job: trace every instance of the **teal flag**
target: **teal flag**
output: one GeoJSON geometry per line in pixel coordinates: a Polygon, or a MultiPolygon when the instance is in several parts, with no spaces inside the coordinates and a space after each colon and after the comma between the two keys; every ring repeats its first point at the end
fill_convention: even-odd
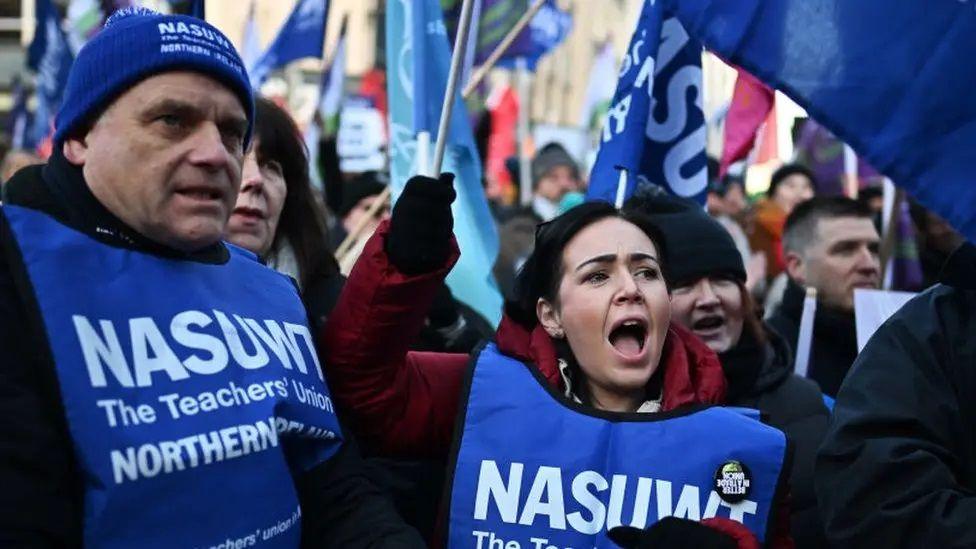
{"type": "MultiPolygon", "coordinates": [[[[408,179],[417,173],[415,126],[431,130],[431,150],[437,137],[436,133],[450,68],[451,52],[438,0],[392,0],[387,4],[386,23],[391,169],[391,185],[394,200],[398,197],[408,179]],[[422,63],[417,63],[413,52],[417,39],[424,52],[422,63]],[[423,30],[423,36],[415,36],[414,28],[423,30]],[[414,117],[426,117],[427,121],[415,120],[414,117]],[[414,17],[424,18],[415,22],[414,17]]],[[[498,253],[498,237],[481,182],[481,162],[477,151],[467,110],[458,92],[455,99],[442,171],[456,174],[455,187],[458,197],[453,206],[454,228],[462,256],[447,278],[447,283],[456,297],[476,310],[494,325],[500,321],[503,301],[492,274],[492,268],[498,253]]]]}

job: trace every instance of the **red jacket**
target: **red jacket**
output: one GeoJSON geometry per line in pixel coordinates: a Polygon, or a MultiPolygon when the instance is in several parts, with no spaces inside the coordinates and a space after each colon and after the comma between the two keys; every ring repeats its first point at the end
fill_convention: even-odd
{"type": "MultiPolygon", "coordinates": [[[[456,247],[443,269],[419,276],[405,276],[390,264],[382,246],[390,225],[388,221],[380,225],[363,250],[322,333],[323,363],[331,393],[346,412],[361,443],[373,452],[394,458],[445,457],[449,452],[456,423],[464,373],[472,357],[464,354],[412,352],[408,349],[420,331],[436,290],[458,257],[456,247]]],[[[672,324],[664,344],[661,361],[664,372],[662,409],[666,411],[688,404],[721,404],[725,397],[725,378],[716,354],[688,331],[672,324]]],[[[497,331],[496,341],[501,352],[537,366],[552,385],[561,388],[555,347],[541,326],[530,332],[506,317],[497,331]]],[[[709,519],[726,524],[723,530],[745,528],[724,519],[709,519]]],[[[740,548],[751,547],[740,542],[740,548]]],[[[788,528],[788,512],[784,516],[788,528]]]]}

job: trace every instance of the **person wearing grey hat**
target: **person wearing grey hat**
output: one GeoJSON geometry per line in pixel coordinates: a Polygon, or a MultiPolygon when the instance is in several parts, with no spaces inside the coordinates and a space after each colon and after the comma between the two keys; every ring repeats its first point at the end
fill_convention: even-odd
{"type": "Polygon", "coordinates": [[[579,168],[576,162],[562,146],[556,143],[549,143],[540,149],[532,160],[531,169],[533,192],[531,203],[513,213],[499,228],[499,254],[494,267],[495,278],[503,295],[507,299],[512,298],[515,277],[516,273],[532,250],[535,238],[535,227],[540,223],[551,220],[561,212],[561,201],[568,193],[579,191],[581,184],[579,168]]]}
{"type": "Polygon", "coordinates": [[[116,12],[76,56],[55,125],[54,150],[47,164],[23,168],[4,186],[0,225],[0,410],[0,547],[300,547],[423,546],[418,534],[403,524],[377,489],[363,479],[356,450],[340,425],[295,282],[263,266],[254,254],[221,241],[238,193],[254,120],[254,99],[241,59],[224,35],[203,20],[130,7],[116,12]]]}
{"type": "Polygon", "coordinates": [[[825,542],[813,488],[813,468],[816,451],[826,432],[829,415],[821,392],[815,382],[793,375],[793,361],[788,343],[760,319],[755,302],[745,286],[746,275],[741,256],[728,232],[696,203],[677,197],[667,195],[631,199],[625,207],[645,212],[664,234],[666,274],[671,285],[671,320],[688,328],[719,356],[727,382],[727,405],[759,409],[771,425],[785,432],[794,444],[795,449],[791,479],[791,532],[797,547],[823,547],[825,542]]]}

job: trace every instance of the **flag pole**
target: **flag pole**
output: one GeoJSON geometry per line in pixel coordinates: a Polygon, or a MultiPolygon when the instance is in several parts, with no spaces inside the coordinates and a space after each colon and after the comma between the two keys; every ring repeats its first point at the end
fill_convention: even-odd
{"type": "Polygon", "coordinates": [[[353,246],[358,240],[371,220],[375,218],[380,208],[388,202],[391,192],[390,186],[387,186],[374,200],[363,217],[341,243],[335,252],[335,256],[338,262],[342,262],[346,254],[351,250],[353,246]]]}
{"type": "MultiPolygon", "coordinates": [[[[431,173],[439,174],[442,166],[456,93],[467,44],[467,39],[471,24],[472,9],[474,0],[463,0],[461,14],[452,55],[450,70],[440,117],[431,173]]],[[[420,97],[414,100],[422,100],[420,97]]]]}
{"type": "Polygon", "coordinates": [[[857,200],[859,188],[859,171],[857,155],[853,148],[845,144],[843,151],[845,182],[845,187],[844,192],[850,198],[857,200]]]}
{"type": "Polygon", "coordinates": [[[626,195],[627,183],[627,169],[620,169],[620,174],[616,191],[614,206],[619,210],[623,207],[626,195]]]}
{"type": "Polygon", "coordinates": [[[904,191],[898,188],[895,192],[894,201],[891,210],[883,221],[884,228],[879,252],[882,286],[885,290],[890,289],[891,281],[891,270],[896,249],[897,231],[897,222],[904,200],[904,191]]]}
{"type": "Polygon", "coordinates": [[[485,61],[471,76],[462,93],[462,97],[467,99],[496,64],[522,31],[529,23],[534,16],[545,4],[546,0],[536,0],[510,30],[485,61]]]}
{"type": "Polygon", "coordinates": [[[419,131],[416,136],[416,147],[417,169],[417,174],[431,177],[435,175],[430,168],[430,150],[431,134],[427,131],[419,131]]]}
{"type": "Polygon", "coordinates": [[[526,206],[531,203],[533,191],[532,187],[531,164],[527,149],[529,141],[529,76],[525,57],[517,57],[516,62],[516,83],[519,100],[517,122],[517,129],[519,173],[519,181],[520,189],[519,204],[526,206]]]}

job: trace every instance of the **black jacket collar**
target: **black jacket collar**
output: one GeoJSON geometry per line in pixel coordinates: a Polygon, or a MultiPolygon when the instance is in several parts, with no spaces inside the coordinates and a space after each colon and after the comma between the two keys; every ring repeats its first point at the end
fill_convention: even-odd
{"type": "Polygon", "coordinates": [[[4,187],[5,202],[41,210],[69,226],[93,237],[106,244],[169,258],[215,264],[225,263],[229,257],[228,249],[220,242],[195,252],[184,252],[156,242],[140,234],[126,225],[97,200],[85,181],[81,168],[69,163],[57,149],[45,165],[28,167],[18,172],[4,187]]]}

